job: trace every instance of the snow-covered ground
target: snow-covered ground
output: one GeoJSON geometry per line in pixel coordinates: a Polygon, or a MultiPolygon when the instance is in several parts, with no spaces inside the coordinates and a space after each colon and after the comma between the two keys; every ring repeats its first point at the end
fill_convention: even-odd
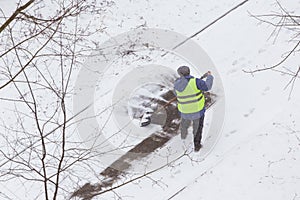
{"type": "MultiPolygon", "coordinates": [[[[290,50],[293,43],[288,42],[293,32],[286,30],[282,30],[277,38],[270,36],[274,27],[260,22],[249,14],[266,14],[280,10],[275,0],[257,1],[251,0],[215,24],[193,39],[204,49],[213,62],[219,73],[225,92],[225,119],[220,137],[216,146],[204,160],[198,162],[199,154],[191,152],[190,157],[184,157],[171,165],[133,183],[121,187],[115,191],[124,199],[140,199],[163,200],[167,199],[214,200],[222,199],[227,200],[251,199],[300,200],[300,120],[300,95],[299,91],[300,87],[297,80],[290,97],[290,87],[284,88],[292,77],[271,71],[249,74],[242,71],[274,65],[281,60],[283,54],[290,50]]],[[[107,27],[107,38],[103,37],[100,41],[146,24],[147,27],[171,30],[189,36],[196,32],[240,2],[236,0],[222,0],[209,2],[193,0],[172,0],[154,1],[116,0],[116,4],[104,18],[104,22],[107,27]]],[[[282,65],[295,71],[299,66],[299,55],[295,54],[282,65]]],[[[300,3],[296,1],[281,0],[281,4],[288,10],[295,11],[300,10],[300,3]]],[[[114,199],[116,194],[105,194],[94,199],[114,199]]],[[[180,137],[174,137],[170,143],[182,144],[180,137]]],[[[186,142],[192,140],[191,133],[186,142]]],[[[208,131],[208,123],[203,131],[208,131]]],[[[4,1],[0,1],[0,6],[4,5],[4,1]]],[[[7,10],[11,8],[7,5],[7,10]]]]}
{"type": "MultiPolygon", "coordinates": [[[[205,31],[194,39],[207,53],[213,61],[219,72],[225,89],[226,105],[226,117],[221,138],[211,154],[204,161],[197,163],[191,162],[189,158],[180,160],[175,166],[164,169],[150,176],[155,182],[146,178],[141,180],[136,184],[131,184],[121,188],[117,192],[126,199],[168,199],[183,188],[186,188],[172,199],[216,200],[221,199],[300,199],[300,176],[297,170],[300,166],[299,154],[300,148],[300,118],[298,85],[296,84],[289,101],[289,89],[283,90],[291,77],[282,75],[271,71],[258,73],[251,75],[241,71],[254,68],[275,65],[290,48],[291,44],[287,42],[291,35],[290,31],[282,31],[276,41],[270,35],[274,27],[261,23],[249,14],[264,14],[279,11],[275,1],[250,1],[205,31]]],[[[147,26],[172,30],[188,36],[194,33],[240,2],[238,1],[213,1],[209,2],[183,1],[121,1],[116,3],[118,16],[107,17],[109,23],[116,24],[120,21],[121,26],[112,26],[112,33],[126,31],[133,27],[146,22],[147,26]]],[[[279,1],[288,9],[295,10],[299,9],[299,2],[279,1]]],[[[286,66],[297,67],[297,60],[294,58],[287,61],[286,66]]],[[[99,197],[99,199],[107,199],[108,197],[99,197]]],[[[172,140],[180,140],[179,136],[172,140]]],[[[191,155],[197,159],[196,154],[191,155]]]]}

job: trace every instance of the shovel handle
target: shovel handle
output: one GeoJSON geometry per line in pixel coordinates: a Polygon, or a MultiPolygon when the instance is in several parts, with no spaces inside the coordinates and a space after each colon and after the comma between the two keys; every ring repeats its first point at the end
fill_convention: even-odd
{"type": "Polygon", "coordinates": [[[174,97],[170,100],[164,105],[163,104],[163,108],[164,108],[169,105],[177,99],[176,95],[175,97],[174,97]]]}
{"type": "Polygon", "coordinates": [[[177,100],[177,97],[176,96],[174,97],[161,107],[158,109],[154,111],[156,113],[167,107],[169,105],[176,100],[177,100]]]}

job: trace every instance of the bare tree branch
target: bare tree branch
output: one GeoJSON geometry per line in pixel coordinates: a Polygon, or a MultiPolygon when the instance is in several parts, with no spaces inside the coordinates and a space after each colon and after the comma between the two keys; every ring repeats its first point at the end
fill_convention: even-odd
{"type": "Polygon", "coordinates": [[[0,33],[16,18],[19,13],[22,13],[20,12],[28,8],[35,0],[29,0],[27,3],[17,9],[6,21],[0,28],[0,33]]]}
{"type": "Polygon", "coordinates": [[[262,68],[254,70],[246,71],[248,70],[242,70],[246,73],[254,73],[262,71],[270,70],[282,65],[290,56],[291,55],[294,53],[299,46],[300,45],[300,41],[298,41],[298,43],[294,46],[292,50],[290,50],[286,56],[279,62],[276,64],[270,67],[262,68]]]}

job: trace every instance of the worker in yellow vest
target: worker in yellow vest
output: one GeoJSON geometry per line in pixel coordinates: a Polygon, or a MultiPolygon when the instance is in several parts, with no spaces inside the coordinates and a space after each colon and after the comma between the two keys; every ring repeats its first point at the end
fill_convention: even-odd
{"type": "Polygon", "coordinates": [[[202,91],[209,91],[212,87],[214,77],[212,76],[210,71],[206,72],[204,76],[205,80],[204,80],[191,76],[189,67],[185,66],[182,66],[177,69],[177,73],[181,76],[175,81],[174,86],[175,93],[177,97],[177,106],[180,113],[181,119],[181,138],[184,139],[187,137],[188,129],[192,121],[193,126],[194,146],[194,151],[198,152],[202,146],[201,142],[203,125],[205,113],[205,98],[202,91]]]}

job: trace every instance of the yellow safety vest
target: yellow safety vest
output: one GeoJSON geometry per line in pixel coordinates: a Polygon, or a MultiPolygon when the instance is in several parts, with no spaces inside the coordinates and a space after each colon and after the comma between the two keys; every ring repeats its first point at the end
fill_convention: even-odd
{"type": "Polygon", "coordinates": [[[200,111],[204,108],[205,102],[205,98],[201,90],[198,89],[196,83],[196,78],[191,78],[188,83],[185,89],[181,92],[180,92],[176,90],[175,89],[177,97],[177,102],[178,110],[182,113],[186,114],[195,113],[200,111]]]}

